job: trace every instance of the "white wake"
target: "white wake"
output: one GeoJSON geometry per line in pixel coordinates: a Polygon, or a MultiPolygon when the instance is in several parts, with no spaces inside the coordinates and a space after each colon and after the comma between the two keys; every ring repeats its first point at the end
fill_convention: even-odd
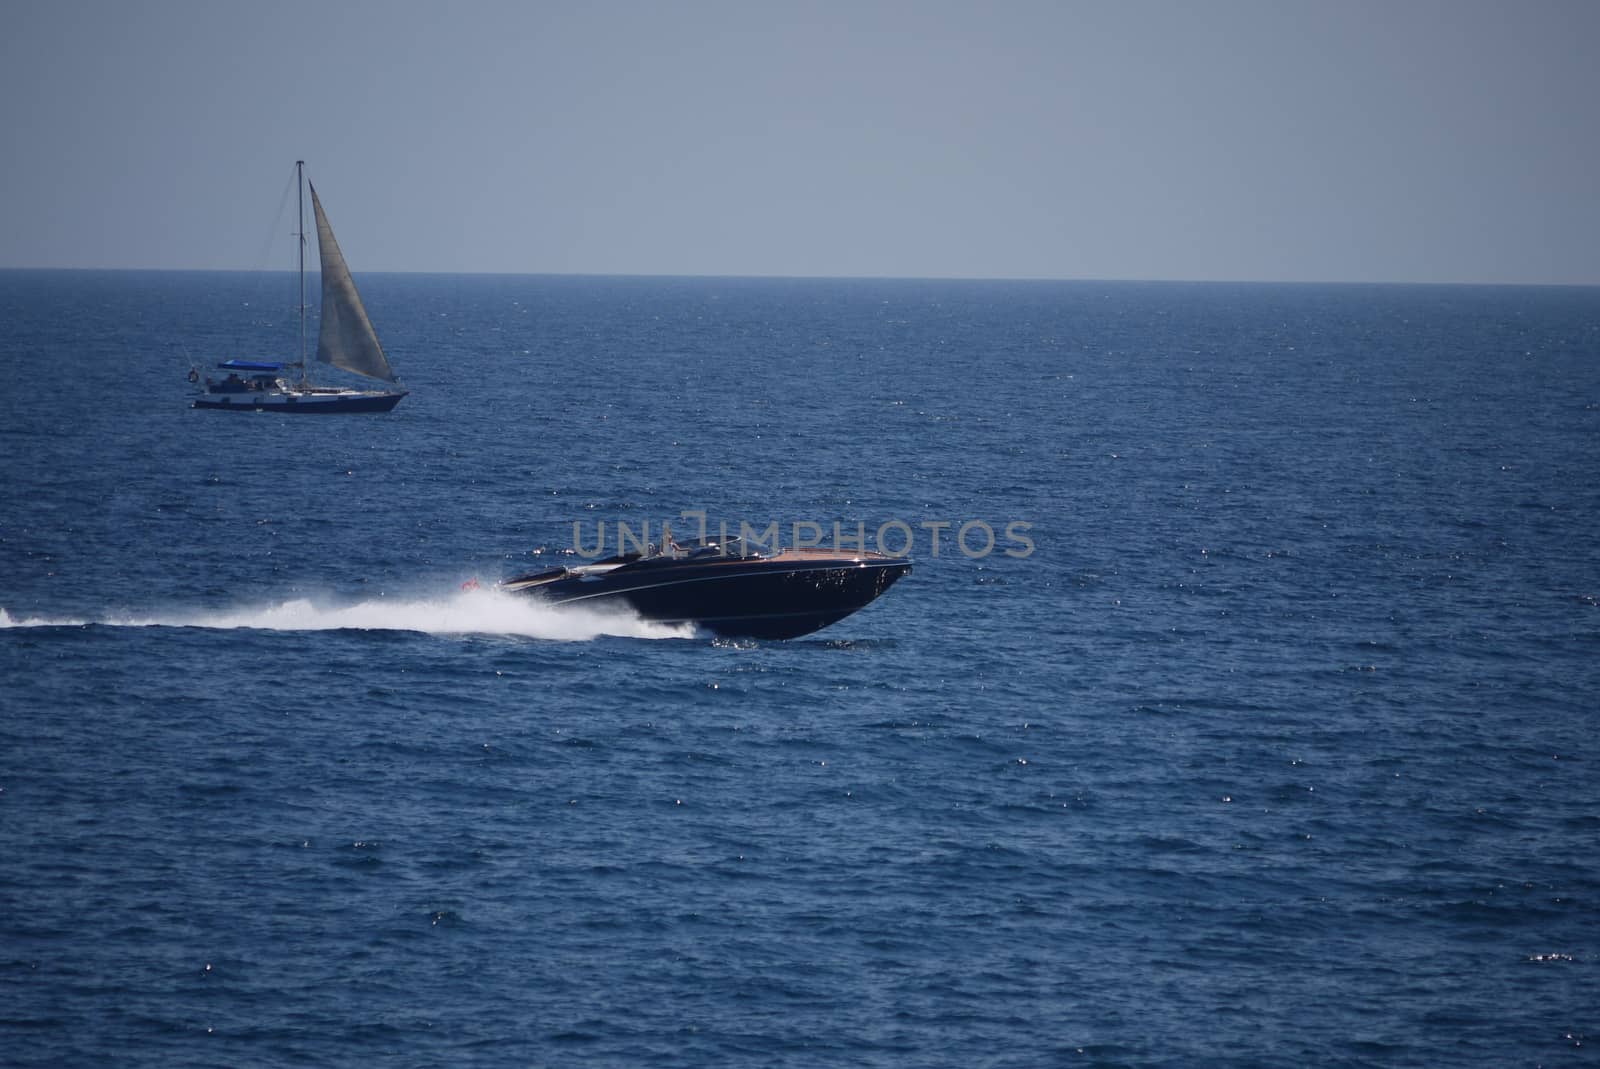
{"type": "Polygon", "coordinates": [[[111,613],[91,618],[14,617],[0,606],[0,629],[97,625],[128,627],[190,627],[214,629],[256,629],[278,631],[311,631],[341,629],[416,632],[443,635],[481,634],[515,636],[558,641],[586,641],[602,636],[645,638],[685,638],[694,635],[693,626],[660,624],[646,621],[633,614],[554,606],[531,597],[511,595],[491,588],[460,590],[440,597],[399,598],[379,597],[344,605],[323,604],[305,597],[275,603],[218,610],[141,613],[111,613]]]}

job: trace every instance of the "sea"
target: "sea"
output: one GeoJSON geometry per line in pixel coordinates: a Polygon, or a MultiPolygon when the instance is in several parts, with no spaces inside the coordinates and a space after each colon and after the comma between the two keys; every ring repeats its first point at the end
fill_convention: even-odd
{"type": "Polygon", "coordinates": [[[0,271],[0,1065],[525,1067],[1558,1066],[1600,1062],[1600,288],[358,274],[367,307],[409,396],[389,415],[307,416],[193,410],[187,374],[223,359],[295,359],[296,285],[289,274],[0,271]],[[803,640],[733,641],[619,615],[567,612],[496,590],[499,579],[703,524],[778,540],[907,552],[915,571],[862,611],[803,640]]]}

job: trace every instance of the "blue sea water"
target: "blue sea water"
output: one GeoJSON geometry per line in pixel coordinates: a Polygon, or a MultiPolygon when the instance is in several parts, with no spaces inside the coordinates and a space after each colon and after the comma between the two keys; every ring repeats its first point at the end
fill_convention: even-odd
{"type": "Polygon", "coordinates": [[[287,276],[0,271],[0,1064],[525,1066],[1592,1065],[1600,1042],[1600,478],[1600,292],[1595,289],[423,276],[363,276],[367,306],[411,395],[389,416],[306,417],[191,411],[183,376],[192,362],[290,356],[296,331],[287,276]],[[726,642],[625,619],[567,615],[495,594],[491,581],[570,554],[577,539],[702,511],[712,520],[911,539],[916,571],[864,611],[804,641],[726,642]]]}

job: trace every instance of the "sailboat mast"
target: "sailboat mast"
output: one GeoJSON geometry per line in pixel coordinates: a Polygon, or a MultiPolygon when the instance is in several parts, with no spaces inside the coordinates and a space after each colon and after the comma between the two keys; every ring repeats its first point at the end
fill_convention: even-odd
{"type": "Polygon", "coordinates": [[[305,327],[306,319],[305,282],[304,262],[305,256],[304,198],[303,161],[297,161],[297,218],[299,293],[299,356],[300,378],[303,382],[306,377],[305,327]]]}

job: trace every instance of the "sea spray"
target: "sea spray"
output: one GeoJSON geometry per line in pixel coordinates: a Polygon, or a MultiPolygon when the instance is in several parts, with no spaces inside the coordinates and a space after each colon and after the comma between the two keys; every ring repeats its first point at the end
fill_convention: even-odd
{"type": "Polygon", "coordinates": [[[632,613],[550,605],[535,598],[511,595],[491,588],[473,588],[434,597],[398,598],[376,597],[345,604],[326,604],[307,597],[217,610],[183,610],[153,613],[109,613],[94,617],[14,617],[0,607],[0,628],[85,626],[91,624],[122,627],[182,627],[284,631],[354,630],[403,631],[433,634],[493,634],[559,641],[587,641],[604,635],[648,639],[692,637],[694,630],[688,625],[666,625],[643,620],[632,613]]]}

